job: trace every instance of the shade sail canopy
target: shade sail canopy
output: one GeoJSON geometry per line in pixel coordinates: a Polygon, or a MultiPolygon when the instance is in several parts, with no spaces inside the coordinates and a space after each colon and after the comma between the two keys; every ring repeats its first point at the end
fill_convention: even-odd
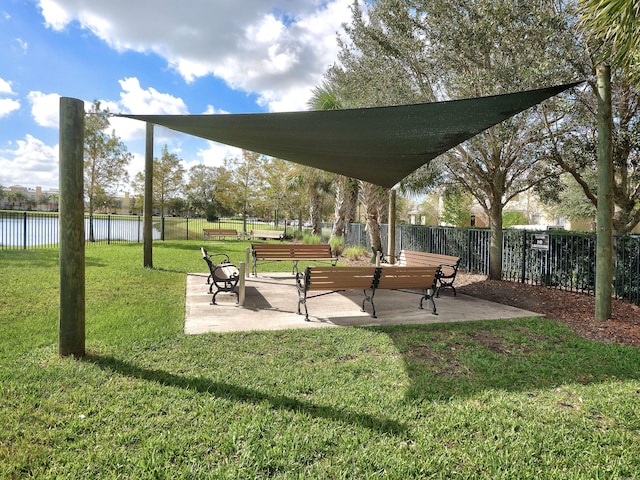
{"type": "Polygon", "coordinates": [[[275,113],[199,115],[120,115],[126,117],[152,123],[199,137],[301,164],[360,179],[385,187],[393,186],[422,165],[473,136],[581,82],[501,95],[431,103],[397,106],[340,110],[275,113]]]}

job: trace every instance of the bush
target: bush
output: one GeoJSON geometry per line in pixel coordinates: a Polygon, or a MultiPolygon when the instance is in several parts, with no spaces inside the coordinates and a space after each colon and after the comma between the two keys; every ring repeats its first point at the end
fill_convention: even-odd
{"type": "Polygon", "coordinates": [[[346,258],[353,260],[367,259],[369,256],[368,250],[363,246],[351,246],[344,249],[342,253],[346,258]]]}
{"type": "Polygon", "coordinates": [[[344,242],[344,237],[334,237],[329,240],[329,243],[332,250],[336,255],[340,255],[343,251],[345,247],[344,242]]]}
{"type": "Polygon", "coordinates": [[[304,244],[318,244],[322,243],[322,238],[318,235],[314,235],[306,233],[305,233],[302,240],[304,244]]]}

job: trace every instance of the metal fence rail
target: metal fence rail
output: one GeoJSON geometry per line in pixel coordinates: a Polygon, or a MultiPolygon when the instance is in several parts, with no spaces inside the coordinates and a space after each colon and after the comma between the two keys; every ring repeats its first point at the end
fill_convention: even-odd
{"type": "MultiPolygon", "coordinates": [[[[595,291],[595,272],[596,238],[595,234],[552,231],[503,230],[502,279],[590,294],[595,291]],[[536,240],[543,240],[542,245],[538,245],[536,240]]],[[[489,255],[490,231],[486,229],[397,225],[396,230],[396,247],[398,251],[402,249],[422,251],[457,256],[461,258],[461,269],[467,272],[488,275],[489,271],[489,255]]],[[[615,236],[613,289],[615,297],[640,305],[640,236],[615,236]]],[[[371,244],[362,225],[350,225],[346,245],[361,245],[370,250],[371,244]]],[[[382,246],[387,245],[388,225],[381,225],[382,246]]]]}
{"type": "MultiPolygon", "coordinates": [[[[58,247],[59,233],[58,213],[5,211],[0,211],[0,249],[16,249],[49,248],[58,247]]],[[[143,239],[143,217],[139,215],[86,214],[85,219],[85,241],[93,243],[141,243],[143,239]]],[[[242,220],[232,219],[209,222],[204,218],[174,217],[153,216],[153,240],[203,240],[203,228],[214,228],[235,229],[241,234],[244,228],[242,220]]],[[[246,226],[247,233],[253,230],[277,229],[292,232],[299,227],[286,225],[282,222],[275,226],[273,222],[255,221],[247,221],[246,226]]]]}
{"type": "MultiPolygon", "coordinates": [[[[581,293],[593,294],[595,287],[596,235],[592,234],[552,231],[535,232],[524,230],[504,230],[503,237],[502,279],[563,289],[581,293]]],[[[398,225],[396,229],[396,249],[424,251],[461,257],[461,269],[469,273],[488,274],[490,231],[486,229],[398,225]]],[[[0,211],[0,249],[25,249],[58,247],[58,213],[0,211]]],[[[640,304],[640,236],[615,236],[613,285],[615,297],[640,304]]],[[[85,216],[85,238],[89,242],[90,223],[93,223],[94,243],[121,243],[142,242],[142,217],[130,215],[101,215],[85,216]]],[[[203,228],[235,228],[240,234],[244,227],[241,220],[222,220],[212,223],[203,218],[153,217],[153,240],[203,240],[203,228]]],[[[346,228],[345,245],[363,246],[370,251],[371,247],[368,235],[363,224],[351,224],[346,228]]],[[[278,229],[293,233],[298,227],[264,222],[247,222],[246,227],[247,232],[253,229],[278,229]]],[[[387,246],[388,225],[381,225],[382,246],[387,246]]],[[[331,224],[325,224],[323,229],[330,230],[331,224]]]]}

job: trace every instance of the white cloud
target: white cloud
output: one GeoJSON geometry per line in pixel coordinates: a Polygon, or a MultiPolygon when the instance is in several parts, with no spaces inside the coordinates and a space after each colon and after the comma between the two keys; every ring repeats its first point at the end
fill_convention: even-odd
{"type": "Polygon", "coordinates": [[[25,140],[17,140],[15,149],[0,151],[0,185],[26,184],[37,185],[47,188],[57,188],[59,175],[58,157],[59,149],[57,145],[52,147],[47,145],[40,140],[30,135],[26,135],[25,140]]]}
{"type": "Polygon", "coordinates": [[[187,114],[188,110],[186,105],[182,99],[173,96],[169,94],[159,92],[151,87],[143,90],[137,78],[126,78],[119,82],[123,91],[120,95],[121,99],[120,104],[127,112],[134,113],[144,112],[146,114],[166,114],[170,115],[187,114]]]}
{"type": "MultiPolygon", "coordinates": [[[[203,162],[196,162],[198,163],[202,163],[207,166],[213,167],[222,166],[225,158],[237,158],[242,157],[242,150],[238,148],[215,142],[207,141],[207,148],[198,150],[197,156],[201,158],[203,162]]],[[[190,166],[196,163],[192,162],[191,161],[190,166]]]]}
{"type": "Polygon", "coordinates": [[[0,118],[7,116],[12,112],[20,108],[20,102],[12,99],[0,99],[0,118]]]}
{"type": "Polygon", "coordinates": [[[206,75],[212,74],[222,79],[235,89],[256,93],[270,110],[276,111],[284,104],[298,110],[305,109],[312,88],[320,82],[322,75],[337,56],[336,33],[341,30],[341,23],[349,21],[351,0],[307,0],[303,1],[281,0],[191,0],[187,3],[170,0],[117,0],[88,2],[81,0],[40,0],[40,6],[47,25],[56,30],[63,29],[74,20],[118,51],[153,52],[161,56],[189,82],[206,75]],[[148,21],[152,12],[154,21],[148,21]]]}
{"type": "Polygon", "coordinates": [[[32,105],[31,112],[37,124],[41,126],[57,128],[59,125],[59,111],[60,95],[56,94],[46,94],[36,91],[29,92],[28,98],[32,105]]]}
{"type": "Polygon", "coordinates": [[[14,93],[11,86],[11,82],[7,81],[2,78],[0,78],[0,94],[14,94],[14,93]]]}

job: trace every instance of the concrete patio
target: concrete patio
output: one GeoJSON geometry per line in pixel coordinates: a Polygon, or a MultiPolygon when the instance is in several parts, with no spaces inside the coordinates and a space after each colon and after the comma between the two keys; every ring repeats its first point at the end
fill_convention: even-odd
{"type": "Polygon", "coordinates": [[[218,332],[288,329],[293,328],[311,328],[405,324],[426,324],[539,316],[540,314],[464,295],[453,296],[450,290],[443,292],[440,298],[435,299],[438,315],[432,315],[430,303],[425,301],[423,311],[418,308],[420,296],[404,292],[382,290],[376,291],[374,298],[377,318],[371,318],[371,304],[364,305],[368,312],[360,312],[363,296],[362,291],[348,291],[307,299],[310,322],[306,322],[303,315],[297,315],[298,296],[295,281],[290,273],[260,273],[256,277],[246,278],[244,307],[237,305],[235,294],[219,293],[216,298],[217,305],[210,305],[212,295],[208,293],[207,273],[193,273],[187,275],[185,318],[185,334],[194,334],[218,332]]]}

